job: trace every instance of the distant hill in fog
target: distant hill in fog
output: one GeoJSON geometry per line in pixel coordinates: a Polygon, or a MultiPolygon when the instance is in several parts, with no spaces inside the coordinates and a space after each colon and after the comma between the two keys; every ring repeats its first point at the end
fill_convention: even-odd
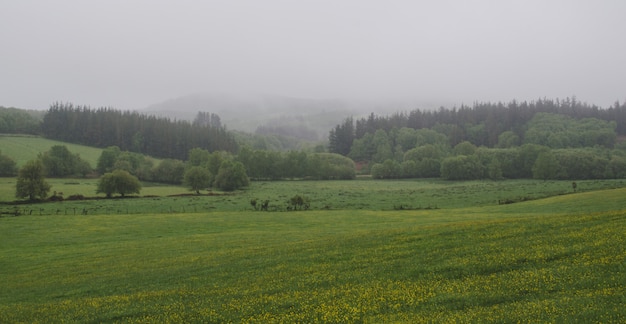
{"type": "Polygon", "coordinates": [[[395,104],[387,103],[383,104],[356,102],[341,100],[325,100],[300,98],[272,95],[246,95],[219,93],[199,93],[168,100],[148,106],[142,112],[175,119],[192,121],[199,111],[214,113],[220,116],[222,122],[228,129],[243,131],[251,133],[278,134],[292,136],[307,140],[326,140],[331,129],[346,118],[351,116],[358,117],[371,113],[384,114],[399,111],[407,111],[418,107],[405,104],[395,104]]]}
{"type": "Polygon", "coordinates": [[[358,108],[353,104],[338,100],[322,100],[288,97],[273,95],[206,94],[194,94],[164,101],[145,108],[142,112],[175,119],[192,121],[199,111],[214,113],[220,116],[222,122],[228,129],[249,132],[271,133],[274,131],[292,133],[302,132],[301,136],[295,136],[305,139],[317,140],[326,138],[330,129],[346,117],[357,114],[358,108]]]}

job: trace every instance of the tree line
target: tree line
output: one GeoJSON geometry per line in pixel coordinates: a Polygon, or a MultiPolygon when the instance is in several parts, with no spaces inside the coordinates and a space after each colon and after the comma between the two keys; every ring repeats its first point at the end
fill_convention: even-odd
{"type": "Polygon", "coordinates": [[[200,148],[212,151],[222,151],[235,152],[239,149],[234,137],[221,124],[218,117],[214,115],[202,115],[203,119],[193,123],[174,120],[127,111],[121,111],[108,108],[92,109],[88,107],[75,106],[68,104],[54,103],[45,115],[41,124],[41,131],[44,136],[51,139],[97,147],[118,146],[121,150],[139,153],[161,158],[186,159],[189,151],[193,148],[200,148]]]}
{"type": "Polygon", "coordinates": [[[532,178],[545,180],[552,179],[595,179],[626,178],[626,148],[609,149],[600,147],[553,149],[543,145],[531,144],[508,148],[497,148],[477,147],[469,142],[465,141],[452,148],[444,145],[426,144],[407,151],[401,160],[389,159],[371,165],[370,170],[372,177],[381,179],[402,178],[442,178],[448,180],[463,180],[490,179],[494,180],[532,178]]]}
{"type": "MultiPolygon", "coordinates": [[[[16,198],[46,199],[50,189],[44,177],[99,177],[97,193],[104,193],[108,198],[117,193],[123,197],[127,194],[139,193],[141,189],[141,181],[147,181],[183,185],[198,194],[203,190],[213,188],[225,191],[231,191],[248,186],[251,177],[256,180],[271,180],[300,178],[311,179],[354,179],[356,175],[354,162],[350,159],[337,154],[326,153],[286,152],[275,152],[256,150],[244,147],[237,156],[223,150],[212,152],[199,148],[194,148],[189,151],[187,160],[165,159],[158,161],[151,157],[139,153],[124,151],[115,145],[103,149],[94,169],[77,154],[73,154],[64,145],[55,145],[49,150],[38,155],[36,159],[29,161],[18,171],[14,161],[0,152],[0,173],[9,176],[17,175],[16,198]]],[[[62,200],[62,196],[55,194],[49,199],[62,200]]]]}
{"type": "Polygon", "coordinates": [[[40,125],[43,113],[36,111],[25,110],[14,108],[0,107],[0,134],[27,134],[34,135],[39,133],[40,125]]]}
{"type": "Polygon", "coordinates": [[[547,113],[565,116],[578,120],[593,118],[604,121],[615,123],[615,130],[618,135],[626,135],[626,104],[620,105],[618,101],[611,107],[604,109],[578,101],[575,97],[562,100],[542,99],[530,102],[522,102],[512,101],[508,104],[500,103],[477,103],[472,106],[463,105],[459,108],[446,109],[442,107],[438,110],[413,110],[407,113],[401,112],[388,116],[378,116],[372,113],[368,117],[355,120],[351,117],[346,119],[331,130],[329,134],[329,151],[348,156],[355,140],[374,135],[378,130],[383,130],[388,133],[403,128],[418,130],[423,129],[431,129],[446,136],[449,145],[454,146],[464,141],[469,141],[476,146],[497,147],[500,135],[506,132],[511,135],[515,135],[522,143],[526,143],[525,138],[527,124],[539,113],[547,113]]]}

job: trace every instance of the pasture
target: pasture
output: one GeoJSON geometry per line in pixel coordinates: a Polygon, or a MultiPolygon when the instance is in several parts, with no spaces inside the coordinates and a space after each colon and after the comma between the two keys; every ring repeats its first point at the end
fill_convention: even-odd
{"type": "MultiPolygon", "coordinates": [[[[626,322],[626,234],[626,189],[621,181],[581,181],[575,194],[568,182],[518,181],[489,182],[395,181],[354,181],[316,181],[260,182],[241,192],[195,197],[158,197],[61,202],[33,205],[46,210],[29,215],[0,217],[0,322],[79,322],[83,323],[228,322],[260,323],[277,322],[407,322],[626,322]],[[285,212],[278,205],[296,193],[311,198],[311,211],[285,212]],[[92,203],[113,205],[93,209],[88,215],[48,212],[92,203]],[[254,212],[248,201],[252,198],[269,199],[277,206],[275,212],[254,212]],[[498,205],[505,198],[516,203],[498,205]]],[[[142,193],[174,194],[186,191],[182,187],[146,187],[142,193]]],[[[94,184],[82,179],[78,185],[82,191],[94,184]]],[[[72,191],[58,184],[67,196],[72,191]]]]}
{"type": "Polygon", "coordinates": [[[66,146],[71,153],[75,154],[79,154],[81,158],[89,163],[94,168],[96,167],[98,158],[101,156],[102,149],[86,146],[47,139],[39,137],[31,136],[0,135],[0,150],[2,154],[11,157],[16,163],[19,168],[25,163],[30,160],[37,158],[38,154],[48,151],[52,146],[59,145],[66,146]]]}
{"type": "MultiPolygon", "coordinates": [[[[139,198],[83,200],[32,204],[13,204],[15,189],[15,178],[0,178],[0,213],[14,213],[17,208],[21,214],[54,215],[64,215],[84,212],[89,215],[100,214],[189,213],[227,211],[253,211],[250,200],[269,201],[269,211],[286,211],[289,199],[295,195],[300,195],[310,198],[312,210],[401,210],[444,209],[498,205],[503,202],[518,202],[560,195],[572,194],[573,190],[569,181],[543,181],[527,180],[495,181],[463,181],[457,182],[434,179],[405,180],[301,181],[251,182],[250,187],[235,192],[203,191],[201,196],[194,195],[186,187],[148,183],[144,183],[139,198]]],[[[97,179],[46,179],[52,186],[50,194],[62,192],[65,198],[75,195],[104,198],[104,194],[96,194],[97,179]]],[[[577,191],[581,192],[605,189],[626,187],[625,180],[591,180],[578,182],[577,191]]]]}

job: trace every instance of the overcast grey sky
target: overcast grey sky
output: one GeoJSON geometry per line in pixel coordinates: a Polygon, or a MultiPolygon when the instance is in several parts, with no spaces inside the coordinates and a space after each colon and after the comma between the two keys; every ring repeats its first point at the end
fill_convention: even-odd
{"type": "Polygon", "coordinates": [[[231,92],[249,94],[273,94],[309,98],[382,99],[449,102],[470,104],[476,101],[503,101],[576,96],[579,100],[605,107],[626,99],[626,0],[541,0],[507,1],[435,0],[429,1],[307,0],[195,1],[69,0],[65,1],[1,0],[0,8],[0,105],[45,110],[54,101],[137,110],[163,100],[199,92],[231,92]]]}

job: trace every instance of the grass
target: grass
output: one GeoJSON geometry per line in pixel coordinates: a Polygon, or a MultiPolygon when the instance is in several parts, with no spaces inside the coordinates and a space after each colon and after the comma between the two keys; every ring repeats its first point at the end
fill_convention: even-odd
{"type": "MultiPolygon", "coordinates": [[[[142,198],[89,200],[36,204],[13,204],[15,178],[0,178],[0,265],[0,323],[37,323],[60,322],[94,323],[227,322],[258,323],[302,322],[310,323],[453,322],[560,322],[611,323],[626,322],[626,248],[626,186],[623,180],[578,182],[578,192],[573,192],[569,181],[536,181],[532,180],[451,182],[438,180],[379,181],[375,180],[254,182],[246,190],[202,196],[179,196],[190,192],[184,187],[144,183],[142,198]],[[296,193],[312,199],[311,211],[286,213],[286,201],[296,193]],[[253,212],[250,199],[270,200],[270,212],[253,212]],[[8,216],[16,210],[23,216],[8,216]]],[[[0,137],[1,152],[18,159],[18,165],[55,145],[64,145],[94,165],[101,151],[38,138],[0,137]]],[[[48,179],[57,194],[95,196],[96,179],[48,179]]]]}
{"type": "Polygon", "coordinates": [[[89,163],[93,167],[97,166],[97,161],[101,154],[102,149],[95,148],[86,146],[58,141],[32,136],[14,136],[0,135],[0,149],[3,155],[11,157],[16,163],[19,168],[30,160],[37,158],[38,154],[48,151],[52,146],[59,145],[65,145],[71,153],[79,154],[81,158],[89,163]]]}
{"type": "MultiPolygon", "coordinates": [[[[183,213],[229,211],[251,211],[250,199],[270,200],[270,210],[283,211],[287,208],[287,200],[297,194],[308,197],[311,201],[311,210],[391,210],[448,209],[466,207],[481,207],[498,205],[499,201],[520,201],[573,193],[570,181],[538,181],[532,180],[451,182],[432,179],[427,179],[398,181],[378,180],[338,181],[295,181],[253,182],[249,188],[232,193],[212,192],[213,196],[179,196],[192,193],[185,187],[145,183],[140,195],[149,197],[144,199],[110,199],[17,205],[0,205],[0,212],[11,213],[17,207],[24,213],[43,215],[72,214],[85,212],[90,215],[98,214],[183,213]]],[[[103,198],[104,194],[96,195],[97,179],[48,179],[53,191],[62,192],[66,198],[72,195],[81,194],[87,197],[97,196],[103,198]]],[[[597,181],[578,181],[578,192],[612,188],[620,188],[626,186],[624,180],[613,180],[597,181]]],[[[10,203],[14,201],[15,178],[0,178],[0,202],[10,203]]]]}
{"type": "MultiPolygon", "coordinates": [[[[348,193],[356,188],[372,190],[375,194],[353,193],[352,199],[364,194],[363,200],[390,196],[413,185],[428,193],[446,191],[453,207],[429,210],[379,210],[388,203],[372,202],[373,209],[338,209],[297,212],[257,212],[238,210],[189,213],[154,213],[110,215],[21,216],[0,218],[0,322],[112,322],[135,323],[174,322],[366,322],[625,322],[626,280],[626,205],[623,201],[626,189],[597,190],[505,205],[456,205],[484,195],[471,192],[482,187],[468,182],[466,190],[453,189],[461,184],[406,182],[328,182],[260,183],[229,198],[243,201],[256,194],[279,195],[310,190],[309,195],[331,195],[328,191],[348,193]]],[[[133,205],[143,198],[124,201],[133,205]]]]}

